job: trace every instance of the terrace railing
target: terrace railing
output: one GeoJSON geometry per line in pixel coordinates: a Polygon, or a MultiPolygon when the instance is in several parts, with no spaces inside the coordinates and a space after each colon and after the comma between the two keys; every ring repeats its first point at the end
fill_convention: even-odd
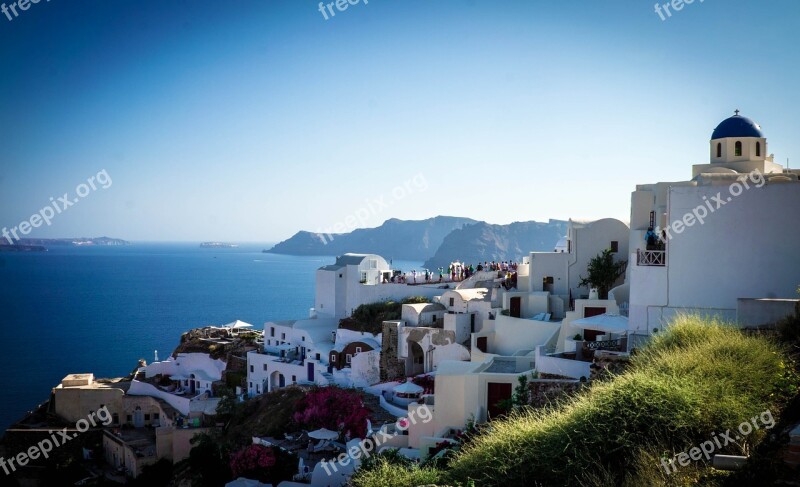
{"type": "Polygon", "coordinates": [[[587,349],[591,351],[604,350],[619,350],[621,345],[620,340],[591,341],[584,342],[587,349]]]}
{"type": "Polygon", "coordinates": [[[660,250],[637,250],[637,266],[651,266],[662,267],[666,266],[666,251],[660,250]]]}

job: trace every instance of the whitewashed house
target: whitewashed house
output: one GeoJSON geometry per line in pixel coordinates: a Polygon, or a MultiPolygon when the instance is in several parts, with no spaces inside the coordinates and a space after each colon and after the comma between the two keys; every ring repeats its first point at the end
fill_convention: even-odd
{"type": "Polygon", "coordinates": [[[531,252],[518,267],[517,290],[503,294],[503,309],[509,310],[510,316],[518,318],[529,318],[543,314],[550,314],[548,319],[562,319],[575,299],[588,298],[589,289],[578,286],[582,277],[586,277],[589,261],[605,250],[610,249],[616,255],[618,260],[626,260],[628,255],[628,243],[630,231],[627,225],[616,219],[607,218],[591,222],[580,223],[570,220],[567,235],[559,241],[553,252],[531,252]]]}
{"type": "Polygon", "coordinates": [[[455,342],[460,344],[469,343],[469,339],[472,333],[479,332],[483,329],[484,322],[494,317],[493,309],[497,303],[500,288],[474,288],[470,289],[446,290],[438,300],[445,308],[444,321],[444,329],[455,333],[455,342]]]}
{"type": "Polygon", "coordinates": [[[630,285],[630,327],[647,333],[661,327],[675,314],[683,311],[718,316],[731,321],[736,320],[737,300],[741,298],[787,299],[796,297],[795,291],[800,281],[800,254],[796,248],[800,237],[800,228],[793,219],[800,208],[800,171],[784,169],[768,152],[767,140],[759,125],[738,113],[721,122],[711,135],[709,163],[692,166],[691,180],[638,185],[631,197],[630,263],[628,281],[630,285]],[[659,233],[664,232],[664,249],[647,249],[644,236],[651,225],[659,233]]]}
{"type": "Polygon", "coordinates": [[[293,384],[310,384],[315,383],[323,385],[330,383],[332,379],[329,361],[329,355],[334,346],[334,340],[339,320],[328,318],[312,318],[303,320],[274,321],[265,323],[263,351],[252,351],[247,354],[247,390],[249,395],[254,396],[293,384]]]}

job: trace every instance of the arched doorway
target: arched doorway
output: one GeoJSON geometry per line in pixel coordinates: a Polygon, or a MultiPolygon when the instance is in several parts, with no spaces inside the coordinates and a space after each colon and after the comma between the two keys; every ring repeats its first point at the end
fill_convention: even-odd
{"type": "Polygon", "coordinates": [[[270,383],[270,391],[273,391],[279,388],[285,387],[285,376],[278,371],[274,371],[270,376],[269,385],[270,383]]]}
{"type": "Polygon", "coordinates": [[[406,359],[406,376],[414,376],[419,375],[425,372],[425,355],[423,350],[419,343],[409,340],[408,343],[408,355],[406,359]]]}

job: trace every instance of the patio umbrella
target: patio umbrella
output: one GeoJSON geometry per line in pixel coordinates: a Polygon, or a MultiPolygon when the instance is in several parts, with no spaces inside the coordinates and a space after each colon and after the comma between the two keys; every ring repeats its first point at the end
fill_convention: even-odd
{"type": "Polygon", "coordinates": [[[597,330],[603,332],[620,334],[628,331],[628,318],[623,316],[612,314],[602,314],[586,318],[580,319],[572,322],[572,325],[581,327],[585,329],[597,330]]]}
{"type": "Polygon", "coordinates": [[[325,428],[323,428],[307,433],[310,438],[321,440],[333,440],[339,437],[339,432],[332,431],[325,428]]]}
{"type": "Polygon", "coordinates": [[[253,326],[254,325],[238,320],[235,321],[227,324],[223,326],[224,328],[237,329],[248,328],[252,328],[253,326]]]}

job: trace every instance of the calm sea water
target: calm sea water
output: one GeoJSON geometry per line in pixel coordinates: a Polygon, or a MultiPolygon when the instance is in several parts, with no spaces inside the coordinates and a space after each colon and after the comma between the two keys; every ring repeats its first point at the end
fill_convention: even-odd
{"type": "MultiPolygon", "coordinates": [[[[267,246],[245,245],[235,249],[205,249],[196,244],[135,244],[123,247],[51,247],[47,253],[0,253],[0,383],[6,399],[0,402],[0,432],[48,397],[50,389],[69,373],[93,372],[96,377],[122,376],[130,372],[141,357],[151,362],[157,349],[161,359],[167,357],[178,343],[181,333],[191,328],[207,325],[221,325],[239,319],[260,327],[266,320],[306,318],[314,302],[315,269],[334,262],[335,257],[305,257],[265,254],[260,251],[267,246]]],[[[395,268],[421,268],[421,262],[394,262],[395,268]]]]}

